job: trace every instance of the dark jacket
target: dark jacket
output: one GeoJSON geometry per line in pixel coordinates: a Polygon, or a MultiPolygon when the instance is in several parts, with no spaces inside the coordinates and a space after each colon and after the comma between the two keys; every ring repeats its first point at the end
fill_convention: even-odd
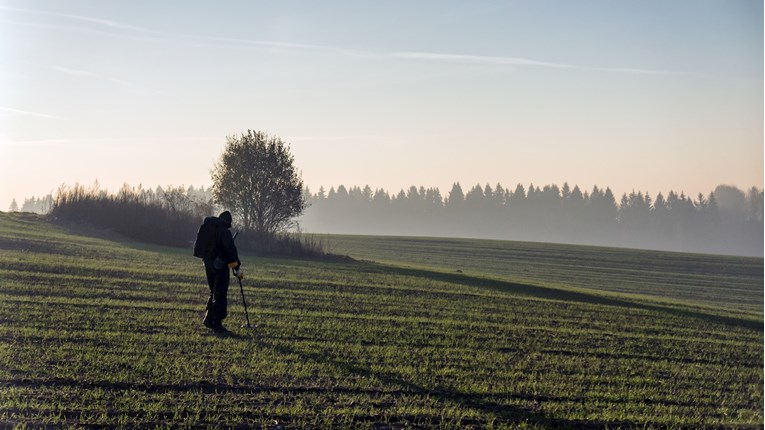
{"type": "Polygon", "coordinates": [[[213,263],[216,269],[223,269],[230,263],[235,262],[240,263],[237,249],[227,223],[219,218],[210,216],[204,219],[204,224],[212,223],[215,227],[215,242],[214,252],[215,258],[210,261],[206,261],[206,263],[213,263]]]}

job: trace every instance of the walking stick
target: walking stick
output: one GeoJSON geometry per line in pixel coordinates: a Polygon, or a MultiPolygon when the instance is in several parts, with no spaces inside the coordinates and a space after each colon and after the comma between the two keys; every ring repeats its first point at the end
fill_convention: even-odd
{"type": "MultiPolygon", "coordinates": [[[[240,287],[240,291],[245,311],[246,319],[246,325],[242,325],[241,327],[246,328],[255,328],[256,326],[251,325],[249,319],[247,307],[242,285],[241,278],[239,277],[234,269],[231,270],[237,278],[240,287]]],[[[232,241],[235,240],[239,233],[238,230],[232,237],[232,241]]]]}
{"type": "Polygon", "coordinates": [[[249,318],[248,313],[246,302],[241,281],[241,278],[237,277],[240,286],[240,290],[244,307],[245,311],[246,319],[246,325],[241,326],[244,328],[255,328],[255,326],[251,326],[249,318]]]}

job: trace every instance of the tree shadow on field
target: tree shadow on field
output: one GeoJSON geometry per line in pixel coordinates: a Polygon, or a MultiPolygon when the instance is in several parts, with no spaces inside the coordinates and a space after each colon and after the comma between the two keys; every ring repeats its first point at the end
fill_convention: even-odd
{"type": "Polygon", "coordinates": [[[421,269],[397,267],[393,266],[382,266],[388,271],[401,275],[445,282],[522,295],[531,297],[589,304],[601,305],[661,312],[675,316],[696,318],[703,321],[728,325],[763,332],[763,322],[759,320],[727,316],[704,312],[703,310],[690,308],[681,308],[612,297],[591,293],[574,291],[549,287],[516,283],[494,279],[476,277],[459,273],[440,272],[421,269]]]}
{"type": "MultiPolygon", "coordinates": [[[[388,372],[374,371],[357,363],[339,359],[315,352],[308,352],[291,347],[287,341],[278,342],[272,342],[266,339],[260,339],[261,346],[269,347],[281,354],[288,355],[298,355],[304,360],[308,360],[317,364],[332,366],[348,376],[359,376],[376,379],[382,384],[376,392],[380,394],[390,394],[398,397],[408,395],[436,398],[443,405],[448,402],[479,411],[489,421],[490,417],[505,422],[519,422],[523,421],[540,422],[547,421],[545,416],[532,411],[500,404],[483,395],[461,393],[445,390],[431,390],[407,380],[398,375],[388,372]]],[[[393,426],[400,425],[415,424],[407,421],[429,421],[427,425],[440,426],[440,418],[432,416],[400,416],[394,418],[393,426]]],[[[475,423],[463,422],[464,425],[479,425],[483,423],[475,423]]],[[[376,390],[368,390],[370,394],[376,390]]],[[[365,417],[369,419],[375,417],[365,417]]]]}
{"type": "MultiPolygon", "coordinates": [[[[329,365],[349,376],[359,376],[375,379],[382,383],[378,389],[367,389],[359,390],[371,395],[412,396],[435,399],[443,409],[455,405],[478,412],[481,418],[461,418],[456,423],[448,418],[445,422],[439,415],[404,415],[391,417],[377,416],[355,417],[361,421],[382,425],[385,418],[384,428],[425,428],[449,426],[455,426],[471,428],[483,428],[490,424],[539,425],[549,429],[595,429],[612,428],[659,427],[660,423],[646,422],[569,420],[550,416],[539,410],[541,404],[547,402],[583,402],[584,398],[578,398],[520,393],[501,393],[487,394],[464,392],[443,387],[430,388],[408,380],[396,373],[372,370],[371,366],[365,366],[349,360],[330,356],[317,352],[309,352],[292,347],[287,340],[278,341],[262,338],[258,340],[259,346],[271,348],[281,354],[298,356],[305,360],[324,365],[329,365]],[[515,400],[524,401],[530,406],[512,406],[505,403],[515,400]]],[[[333,387],[326,390],[333,391],[333,387]]]]}

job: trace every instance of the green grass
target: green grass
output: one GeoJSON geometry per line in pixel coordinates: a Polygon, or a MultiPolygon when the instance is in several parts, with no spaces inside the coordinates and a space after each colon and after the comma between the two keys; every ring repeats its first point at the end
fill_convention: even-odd
{"type": "Polygon", "coordinates": [[[75,235],[31,215],[0,215],[0,426],[98,427],[387,428],[619,428],[762,428],[763,420],[762,260],[635,252],[609,249],[493,242],[410,239],[347,238],[331,244],[333,253],[345,248],[352,256],[387,262],[331,262],[243,257],[248,276],[244,283],[251,317],[259,326],[254,332],[237,327],[245,320],[237,284],[229,291],[229,335],[213,335],[200,326],[207,290],[200,262],[187,251],[75,235]]]}
{"type": "Polygon", "coordinates": [[[763,318],[763,258],[673,253],[669,252],[540,243],[460,239],[333,235],[315,237],[332,252],[382,262],[483,276],[489,276],[526,284],[581,288],[635,295],[651,296],[656,300],[727,308],[733,311],[748,311],[763,318]]]}

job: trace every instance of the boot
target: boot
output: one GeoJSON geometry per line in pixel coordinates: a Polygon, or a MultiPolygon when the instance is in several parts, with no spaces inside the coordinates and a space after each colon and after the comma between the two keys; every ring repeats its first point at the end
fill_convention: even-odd
{"type": "Polygon", "coordinates": [[[203,325],[208,328],[210,329],[214,329],[216,325],[209,317],[209,311],[206,311],[205,314],[203,321],[203,325]]]}

